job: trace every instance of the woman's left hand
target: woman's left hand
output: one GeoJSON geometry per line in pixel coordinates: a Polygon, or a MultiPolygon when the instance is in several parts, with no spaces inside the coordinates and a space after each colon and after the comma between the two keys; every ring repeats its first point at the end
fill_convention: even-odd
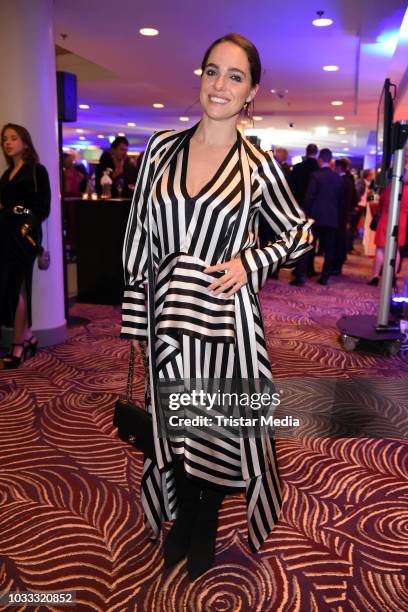
{"type": "Polygon", "coordinates": [[[204,269],[204,272],[207,273],[225,270],[226,273],[209,285],[208,288],[215,296],[221,293],[225,293],[225,297],[229,297],[236,293],[241,287],[247,283],[247,274],[240,258],[236,258],[227,262],[213,265],[204,269]]]}

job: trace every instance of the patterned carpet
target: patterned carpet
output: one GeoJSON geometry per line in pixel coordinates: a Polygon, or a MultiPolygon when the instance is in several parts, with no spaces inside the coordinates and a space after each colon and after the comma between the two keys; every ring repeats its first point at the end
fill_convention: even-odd
{"type": "MultiPolygon", "coordinates": [[[[144,530],[138,495],[142,457],[117,439],[111,424],[114,401],[124,388],[128,351],[127,343],[119,340],[119,313],[117,307],[74,305],[71,313],[90,318],[89,325],[71,329],[66,343],[41,352],[13,373],[0,371],[0,590],[76,590],[78,611],[299,612],[400,612],[408,609],[408,442],[395,439],[278,439],[277,446],[284,487],[284,505],[280,521],[261,552],[253,555],[247,547],[244,497],[229,496],[222,507],[214,567],[194,583],[189,584],[183,562],[166,574],[162,568],[162,543],[150,543],[144,530]]],[[[269,351],[275,377],[299,376],[320,377],[408,378],[408,357],[387,357],[374,353],[345,353],[339,344],[335,321],[345,313],[375,313],[379,289],[366,286],[369,262],[352,256],[344,277],[333,279],[328,288],[309,282],[305,288],[288,287],[289,272],[282,273],[280,281],[270,281],[262,295],[269,351]]],[[[143,392],[142,366],[138,360],[137,393],[143,392]]]]}

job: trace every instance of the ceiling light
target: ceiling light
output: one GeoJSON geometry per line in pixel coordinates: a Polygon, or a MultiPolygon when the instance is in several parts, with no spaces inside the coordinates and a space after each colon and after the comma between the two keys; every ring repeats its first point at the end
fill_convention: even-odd
{"type": "Polygon", "coordinates": [[[135,127],[137,125],[133,122],[129,122],[128,121],[127,126],[131,127],[135,127]]]}
{"type": "Polygon", "coordinates": [[[90,106],[87,104],[79,104],[79,109],[86,110],[90,109],[90,106]]]}
{"type": "Polygon", "coordinates": [[[159,109],[164,108],[164,104],[160,103],[154,103],[153,106],[154,108],[159,109]]]}
{"type": "Polygon", "coordinates": [[[194,74],[198,76],[201,76],[202,74],[202,69],[200,68],[195,70],[194,69],[194,74]]]}
{"type": "Polygon", "coordinates": [[[322,67],[322,70],[329,72],[339,71],[339,67],[335,65],[326,65],[322,67]]]}
{"type": "Polygon", "coordinates": [[[339,106],[343,105],[343,101],[337,100],[335,100],[331,102],[331,105],[335,106],[339,106]]]}
{"type": "Polygon", "coordinates": [[[75,132],[79,133],[83,133],[85,131],[81,128],[79,128],[75,130],[77,131],[75,132]]]}
{"type": "Polygon", "coordinates": [[[120,137],[125,137],[125,133],[123,132],[118,132],[118,134],[116,134],[120,137]]]}
{"type": "Polygon", "coordinates": [[[345,151],[349,151],[349,148],[348,147],[344,147],[343,150],[345,151]]]}
{"type": "Polygon", "coordinates": [[[276,93],[276,90],[275,89],[271,89],[270,92],[272,93],[276,93]]]}
{"type": "Polygon", "coordinates": [[[241,120],[240,123],[244,125],[248,124],[248,121],[246,120],[241,120]]]}
{"type": "Polygon", "coordinates": [[[180,115],[179,120],[183,122],[187,122],[191,119],[190,118],[185,116],[181,116],[180,115]]]}
{"type": "Polygon", "coordinates": [[[259,121],[263,120],[263,117],[259,116],[254,116],[251,118],[255,121],[259,121]]]}
{"type": "Polygon", "coordinates": [[[348,140],[341,140],[340,142],[344,144],[347,144],[348,142],[348,140]]]}
{"type": "Polygon", "coordinates": [[[320,10],[318,11],[317,12],[318,18],[313,20],[312,24],[317,27],[325,27],[331,25],[333,22],[333,20],[328,18],[323,18],[324,12],[325,11],[320,10]]]}
{"type": "Polygon", "coordinates": [[[84,136],[80,136],[79,139],[81,140],[85,140],[85,137],[84,136]]]}
{"type": "Polygon", "coordinates": [[[102,139],[106,137],[102,134],[98,134],[97,137],[97,138],[102,139]]]}
{"type": "Polygon", "coordinates": [[[334,120],[339,121],[340,121],[344,120],[344,116],[338,115],[336,116],[334,116],[334,120]]]}
{"type": "Polygon", "coordinates": [[[157,29],[153,28],[141,28],[139,31],[140,34],[146,36],[155,36],[159,34],[159,32],[157,29]]]}
{"type": "Polygon", "coordinates": [[[323,136],[328,135],[329,130],[327,126],[320,126],[315,128],[315,134],[318,136],[323,136]]]}
{"type": "Polygon", "coordinates": [[[370,152],[370,154],[374,154],[377,152],[374,150],[370,150],[369,154],[370,152]]]}

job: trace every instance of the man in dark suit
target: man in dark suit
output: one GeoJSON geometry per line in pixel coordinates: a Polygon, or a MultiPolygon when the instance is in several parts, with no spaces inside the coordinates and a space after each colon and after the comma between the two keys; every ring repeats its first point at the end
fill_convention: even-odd
{"type": "MultiPolygon", "coordinates": [[[[312,230],[315,240],[318,240],[323,250],[324,256],[323,270],[318,282],[323,285],[327,285],[330,274],[333,268],[335,242],[344,203],[344,190],[342,178],[330,168],[330,163],[333,155],[329,149],[321,149],[319,156],[319,163],[320,169],[312,174],[304,203],[304,209],[307,216],[315,220],[312,230]]],[[[307,262],[303,262],[303,268],[298,278],[303,282],[298,284],[304,284],[304,279],[307,266],[307,262]]]]}
{"type": "Polygon", "coordinates": [[[359,198],[358,197],[354,179],[350,171],[350,161],[346,158],[340,158],[335,161],[335,170],[342,179],[344,196],[343,205],[339,219],[339,227],[336,240],[334,260],[332,273],[338,275],[342,273],[342,267],[347,258],[347,233],[351,226],[352,215],[359,198]]]}
{"type": "MultiPolygon", "coordinates": [[[[310,179],[313,173],[320,168],[317,161],[318,149],[317,144],[309,143],[306,148],[306,156],[303,161],[293,166],[289,179],[289,184],[294,195],[297,201],[303,210],[304,203],[310,179]]],[[[300,261],[295,267],[293,271],[294,278],[290,283],[291,285],[300,286],[304,284],[304,262],[300,261]]],[[[312,276],[316,275],[314,268],[314,252],[310,251],[305,257],[308,264],[308,268],[306,272],[306,276],[312,276]]]]}
{"type": "Polygon", "coordinates": [[[293,166],[289,181],[290,186],[295,197],[299,204],[303,208],[309,182],[312,174],[320,168],[317,161],[318,149],[317,145],[313,144],[309,144],[306,148],[306,158],[301,162],[293,166]]]}

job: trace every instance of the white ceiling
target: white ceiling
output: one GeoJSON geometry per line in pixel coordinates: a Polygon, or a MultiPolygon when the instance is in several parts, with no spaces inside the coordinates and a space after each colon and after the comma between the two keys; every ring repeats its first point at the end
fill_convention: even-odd
{"type": "Polygon", "coordinates": [[[398,112],[401,118],[408,118],[407,89],[407,37],[396,40],[408,4],[400,0],[331,0],[312,2],[308,0],[287,0],[284,4],[266,0],[208,0],[204,3],[197,0],[119,0],[115,2],[106,0],[55,0],[55,43],[69,52],[57,57],[58,68],[78,74],[79,102],[90,104],[90,110],[79,112],[77,124],[65,124],[64,135],[67,143],[78,137],[76,128],[83,128],[87,141],[104,145],[104,141],[95,139],[98,132],[106,135],[124,131],[135,145],[143,145],[151,131],[160,128],[180,128],[194,123],[201,116],[198,100],[199,79],[192,71],[200,66],[203,54],[213,40],[229,32],[239,32],[253,41],[259,49],[264,71],[261,88],[256,99],[256,113],[264,118],[254,126],[274,129],[272,140],[277,144],[286,144],[293,154],[311,141],[341,151],[348,146],[350,154],[367,153],[369,134],[375,129],[378,98],[385,78],[392,76],[402,83],[398,112]],[[325,15],[335,21],[328,28],[316,28],[311,23],[318,9],[325,9],[325,15]],[[160,35],[152,39],[138,34],[140,28],[149,26],[159,29],[160,35]],[[327,73],[321,69],[324,64],[338,64],[340,71],[327,73]],[[328,136],[316,136],[314,130],[318,126],[328,126],[328,136]],[[339,136],[336,129],[341,124],[347,128],[347,136],[339,136]],[[332,107],[330,101],[339,99],[345,101],[342,107],[332,107]],[[162,102],[166,108],[158,110],[152,108],[153,102],[162,102]],[[190,123],[181,123],[177,117],[188,114],[190,123]],[[271,89],[288,92],[281,100],[271,89]],[[344,121],[334,121],[333,116],[344,115],[344,121]],[[128,122],[135,122],[137,127],[127,127],[128,122]]]}

